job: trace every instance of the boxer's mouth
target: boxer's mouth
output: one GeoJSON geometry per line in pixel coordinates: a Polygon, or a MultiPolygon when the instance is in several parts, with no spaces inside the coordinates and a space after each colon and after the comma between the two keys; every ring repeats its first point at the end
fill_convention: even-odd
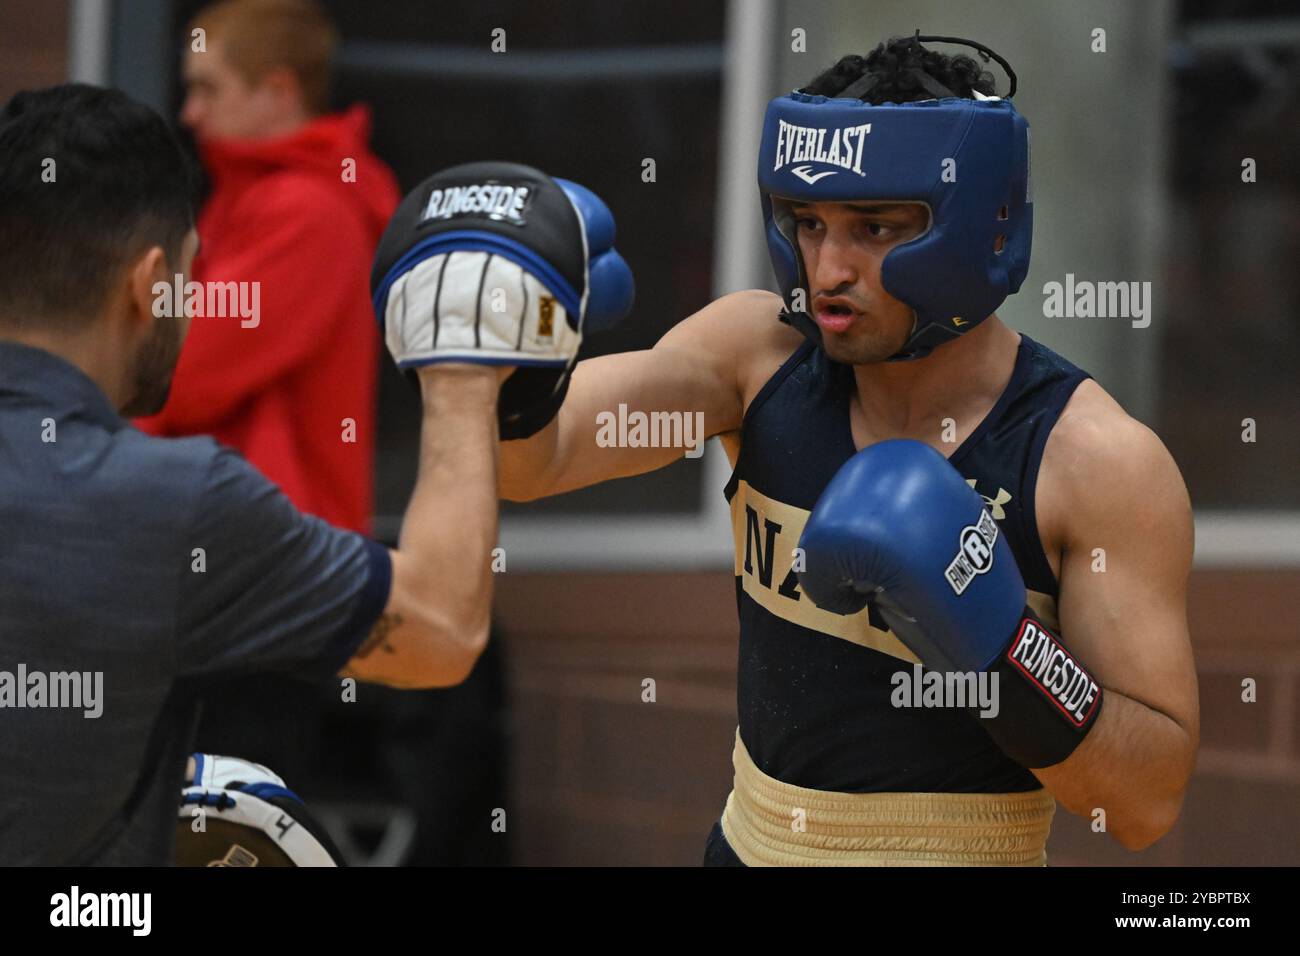
{"type": "Polygon", "coordinates": [[[850,300],[842,297],[831,297],[823,298],[819,297],[816,301],[814,317],[818,325],[824,332],[841,333],[847,330],[860,313],[852,307],[850,300]]]}

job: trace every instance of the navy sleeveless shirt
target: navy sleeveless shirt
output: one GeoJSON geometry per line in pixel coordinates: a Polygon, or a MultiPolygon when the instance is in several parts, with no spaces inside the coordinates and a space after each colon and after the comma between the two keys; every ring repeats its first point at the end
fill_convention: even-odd
{"type": "MultiPolygon", "coordinates": [[[[745,413],[739,459],[725,490],[732,514],[739,621],[738,713],[740,737],[757,767],[771,777],[800,787],[845,792],[1021,792],[1042,786],[1029,771],[1005,756],[970,713],[952,708],[898,708],[891,705],[894,672],[911,669],[918,659],[893,636],[872,608],[847,617],[819,610],[802,594],[791,566],[804,523],[827,482],[856,451],[850,427],[849,400],[856,386],[852,367],[830,361],[823,350],[806,341],[765,384],[745,413]]],[[[1031,606],[1055,627],[1058,586],[1039,538],[1035,518],[1035,486],[1046,439],[1073,391],[1089,375],[1022,333],[1012,378],[988,415],[948,459],[985,499],[1023,574],[1031,606]]]]}

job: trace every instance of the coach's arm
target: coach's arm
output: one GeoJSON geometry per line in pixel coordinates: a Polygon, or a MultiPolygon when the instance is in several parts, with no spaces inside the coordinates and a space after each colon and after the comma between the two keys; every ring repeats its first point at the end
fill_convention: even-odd
{"type": "Polygon", "coordinates": [[[1145,848],[1167,833],[1176,822],[1195,759],[1199,734],[1198,689],[1186,618],[1186,591],[1193,550],[1193,524],[1189,498],[1178,468],[1155,434],[1126,415],[1094,382],[1083,383],[1051,434],[1044,454],[1037,491],[1039,525],[1045,537],[1061,542],[1059,606],[1061,632],[1069,647],[1087,663],[1106,692],[1096,726],[1066,761],[1033,772],[1070,812],[1090,818],[1103,809],[1106,830],[1130,851],[1145,848]]]}
{"type": "Polygon", "coordinates": [[[466,678],[488,640],[493,583],[490,557],[497,540],[497,399],[500,381],[514,368],[439,363],[419,370],[424,412],[417,483],[404,517],[397,549],[392,551],[392,586],[385,613],[340,675],[402,688],[454,686],[466,678]]]}

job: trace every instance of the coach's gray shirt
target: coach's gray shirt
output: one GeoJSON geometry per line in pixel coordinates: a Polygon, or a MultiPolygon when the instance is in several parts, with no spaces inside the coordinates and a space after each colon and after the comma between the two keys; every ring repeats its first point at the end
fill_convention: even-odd
{"type": "Polygon", "coordinates": [[[237,454],[207,438],[163,439],[147,436],[120,418],[98,386],[75,366],[43,350],[0,341],[0,864],[158,864],[169,863],[184,768],[197,715],[193,692],[203,678],[272,670],[322,678],[338,671],[364,639],[386,604],[392,572],[384,547],[297,511],[280,491],[237,454]]]}

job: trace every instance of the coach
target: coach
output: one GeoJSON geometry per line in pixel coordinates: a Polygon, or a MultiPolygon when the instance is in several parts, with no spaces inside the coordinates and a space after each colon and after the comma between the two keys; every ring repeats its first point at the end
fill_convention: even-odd
{"type": "Polygon", "coordinates": [[[207,438],[164,439],[146,436],[123,419],[161,409],[189,321],[154,290],[188,273],[197,248],[189,164],[162,118],[118,92],[74,85],[16,95],[0,113],[0,864],[162,864],[168,860],[182,775],[196,717],[194,691],[205,679],[272,670],[319,676],[334,674],[406,688],[454,685],[468,673],[486,641],[492,586],[490,552],[497,534],[496,469],[498,388],[511,367],[446,363],[420,368],[424,415],[419,476],[396,551],[302,513],[239,455],[207,438]]]}

